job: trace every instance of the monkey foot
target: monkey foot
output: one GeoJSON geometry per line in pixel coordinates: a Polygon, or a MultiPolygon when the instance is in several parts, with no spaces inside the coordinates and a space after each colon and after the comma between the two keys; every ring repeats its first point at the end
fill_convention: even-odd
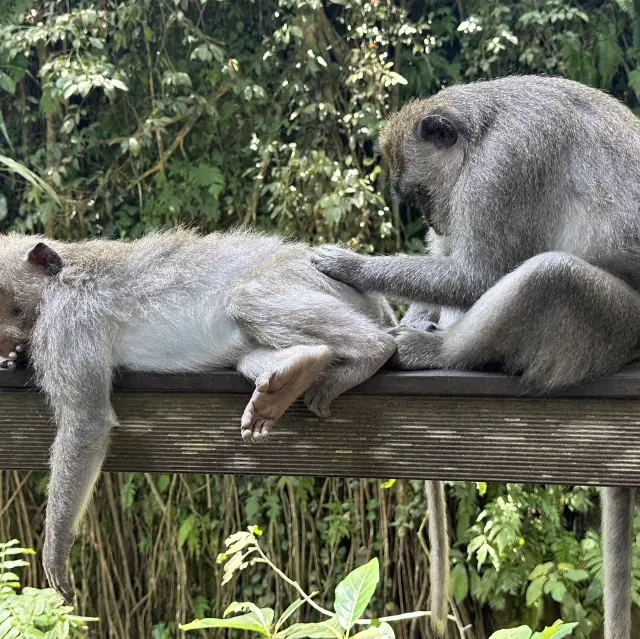
{"type": "Polygon", "coordinates": [[[7,357],[0,358],[0,369],[5,369],[12,370],[16,368],[16,363],[20,357],[26,350],[26,344],[19,344],[15,346],[13,351],[11,351],[7,357]]]}
{"type": "Polygon", "coordinates": [[[326,346],[302,347],[300,353],[293,356],[275,370],[261,375],[256,381],[256,388],[241,418],[241,434],[244,441],[264,441],[268,436],[273,425],[304,390],[306,390],[327,365],[329,358],[329,350],[326,346]]]}
{"type": "Polygon", "coordinates": [[[396,351],[389,363],[392,368],[403,370],[419,370],[441,368],[445,365],[442,350],[442,338],[437,331],[425,331],[401,324],[389,330],[396,343],[396,351]]]}

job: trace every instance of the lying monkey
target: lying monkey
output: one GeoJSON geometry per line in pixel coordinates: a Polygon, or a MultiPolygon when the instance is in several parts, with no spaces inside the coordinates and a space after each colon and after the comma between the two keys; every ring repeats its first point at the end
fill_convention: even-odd
{"type": "Polygon", "coordinates": [[[327,417],[332,399],[373,375],[395,352],[394,339],[385,329],[396,323],[391,309],[381,297],[364,295],[319,273],[310,263],[310,248],[258,233],[234,232],[201,236],[181,229],[149,235],[134,242],[95,240],[69,244],[14,234],[0,236],[0,355],[10,367],[26,341],[38,381],[50,402],[58,430],[52,450],[43,561],[48,582],[69,602],[75,596],[66,575],[66,562],[74,535],[106,455],[110,432],[117,422],[110,399],[113,368],[152,372],[191,372],[232,367],[255,382],[255,390],[241,418],[241,437],[257,441],[266,438],[274,423],[301,393],[308,408],[318,416],[327,417]]]}
{"type": "MultiPolygon", "coordinates": [[[[640,356],[640,122],[628,108],[603,92],[560,78],[518,76],[448,88],[428,99],[411,102],[391,118],[379,142],[389,166],[393,189],[401,197],[414,201],[435,233],[430,256],[364,257],[338,247],[320,247],[314,260],[320,271],[354,287],[418,301],[395,331],[398,348],[393,361],[401,369],[450,368],[473,369],[496,361],[508,371],[522,373],[525,384],[540,391],[550,391],[612,373],[640,356]],[[433,330],[432,321],[439,322],[439,330],[433,330]]],[[[603,495],[603,533],[605,549],[605,639],[627,639],[630,635],[632,490],[625,488],[606,488],[603,495]]],[[[438,577],[432,579],[432,606],[437,620],[445,621],[448,562],[447,552],[438,577]]],[[[447,538],[435,540],[442,548],[447,538]]]]}

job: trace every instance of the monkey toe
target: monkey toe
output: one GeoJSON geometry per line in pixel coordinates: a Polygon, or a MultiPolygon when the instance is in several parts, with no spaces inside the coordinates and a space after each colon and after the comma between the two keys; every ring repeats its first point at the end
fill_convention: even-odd
{"type": "Polygon", "coordinates": [[[305,351],[299,353],[275,370],[263,374],[256,381],[256,387],[241,419],[241,434],[245,441],[261,442],[267,439],[273,426],[300,394],[306,390],[327,364],[331,351],[325,346],[305,347],[305,351]]]}

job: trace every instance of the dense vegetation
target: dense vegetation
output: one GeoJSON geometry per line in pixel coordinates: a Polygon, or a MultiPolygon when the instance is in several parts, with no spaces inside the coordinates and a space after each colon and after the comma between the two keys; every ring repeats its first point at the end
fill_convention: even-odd
{"type": "MultiPolygon", "coordinates": [[[[133,237],[151,226],[183,223],[211,230],[246,223],[318,242],[342,240],[363,251],[419,250],[424,228],[413,211],[393,205],[386,196],[385,171],[371,143],[388,113],[409,97],[430,94],[444,84],[521,72],[561,74],[608,90],[634,108],[640,93],[640,9],[633,0],[576,1],[550,0],[395,0],[84,0],[0,1],[0,154],[20,161],[41,175],[58,192],[60,204],[10,172],[0,176],[0,227],[42,232],[65,238],[93,236],[133,237]]],[[[174,637],[178,622],[219,613],[235,597],[278,608],[293,595],[269,575],[242,575],[234,589],[218,589],[220,569],[214,562],[223,538],[250,523],[265,529],[265,546],[282,568],[305,587],[328,595],[346,572],[377,554],[384,574],[375,608],[389,613],[425,608],[428,592],[422,483],[279,478],[109,475],[104,478],[72,555],[77,578],[82,580],[78,613],[101,616],[103,637],[174,637]]],[[[597,637],[601,622],[601,562],[597,494],[593,489],[454,483],[448,489],[454,545],[452,595],[461,621],[472,624],[479,639],[508,624],[550,625],[558,616],[578,622],[581,635],[597,637]]],[[[45,481],[43,476],[0,472],[0,541],[14,538],[39,549],[45,481]]],[[[399,629],[399,636],[429,636],[423,619],[399,629]]],[[[33,585],[44,583],[38,565],[24,576],[33,585]]],[[[640,571],[634,597],[640,605],[640,571]]]]}

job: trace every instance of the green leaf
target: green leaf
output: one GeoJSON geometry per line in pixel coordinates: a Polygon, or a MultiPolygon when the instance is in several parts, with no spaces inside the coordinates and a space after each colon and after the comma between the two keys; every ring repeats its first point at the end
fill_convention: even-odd
{"type": "Polygon", "coordinates": [[[563,576],[573,582],[577,582],[584,581],[590,578],[589,574],[586,570],[580,569],[576,569],[572,570],[568,570],[563,576]]]}
{"type": "Polygon", "coordinates": [[[265,627],[262,620],[269,619],[269,612],[272,620],[273,618],[273,609],[260,609],[261,615],[260,619],[253,613],[238,616],[226,619],[212,618],[199,620],[195,620],[187,624],[179,626],[182,631],[198,630],[210,628],[221,628],[243,630],[257,633],[264,636],[270,636],[269,627],[265,627]]]}
{"type": "Polygon", "coordinates": [[[551,591],[551,596],[553,600],[559,603],[562,602],[564,596],[567,591],[566,586],[561,582],[557,582],[553,587],[551,591]]]}
{"type": "Polygon", "coordinates": [[[459,604],[467,597],[469,586],[469,580],[466,566],[462,563],[457,563],[451,571],[449,588],[450,596],[452,596],[457,604],[459,604]]]}
{"type": "Polygon", "coordinates": [[[15,81],[8,75],[0,70],[0,89],[1,89],[14,96],[16,85],[15,81]]]}
{"type": "Polygon", "coordinates": [[[111,82],[113,86],[123,91],[129,91],[129,89],[127,85],[122,81],[118,79],[113,79],[112,77],[111,82]]]}
{"type": "Polygon", "coordinates": [[[574,628],[578,626],[578,622],[570,623],[564,623],[558,619],[551,627],[546,627],[543,631],[535,633],[530,639],[562,639],[571,635],[574,628]]]}
{"type": "Polygon", "coordinates": [[[344,634],[337,616],[320,623],[301,623],[295,624],[274,635],[274,639],[342,639],[344,634]]]}
{"type": "Polygon", "coordinates": [[[25,166],[9,157],[0,154],[0,164],[4,164],[9,170],[19,175],[33,186],[38,189],[47,193],[51,199],[58,204],[60,204],[60,200],[55,192],[45,181],[32,171],[25,166]]]}
{"type": "Polygon", "coordinates": [[[384,489],[389,489],[394,486],[395,482],[396,484],[396,479],[391,479],[381,484],[381,488],[384,489]]]}
{"type": "Polygon", "coordinates": [[[276,634],[284,622],[302,606],[306,602],[300,598],[295,601],[287,607],[278,620],[275,627],[276,634]]]}
{"type": "Polygon", "coordinates": [[[547,562],[543,564],[538,564],[534,569],[528,576],[528,580],[533,580],[539,577],[548,575],[551,571],[555,565],[551,562],[547,562]]]}
{"type": "Polygon", "coordinates": [[[334,607],[341,625],[343,629],[348,631],[364,612],[375,591],[379,578],[379,567],[377,557],[353,571],[336,587],[334,607]]]}
{"type": "Polygon", "coordinates": [[[488,639],[531,639],[532,634],[532,630],[527,626],[522,626],[511,629],[504,629],[493,633],[488,639]]]}
{"type": "Polygon", "coordinates": [[[10,148],[13,149],[13,147],[7,131],[5,123],[4,118],[1,111],[0,112],[0,131],[2,134],[5,140],[10,148]]]}
{"type": "Polygon", "coordinates": [[[253,615],[262,625],[264,629],[269,629],[273,623],[274,613],[273,609],[267,608],[260,609],[258,606],[251,602],[232,602],[223,613],[223,617],[227,618],[229,614],[233,614],[239,612],[246,612],[253,615]]]}
{"type": "Polygon", "coordinates": [[[197,519],[195,515],[189,515],[182,523],[179,529],[178,534],[178,543],[179,547],[182,547],[194,529],[197,523],[197,519]]]}
{"type": "Polygon", "coordinates": [[[382,622],[378,627],[372,626],[352,636],[352,639],[395,639],[395,634],[392,627],[386,622],[382,622]]]}
{"type": "Polygon", "coordinates": [[[547,577],[538,577],[532,581],[527,589],[526,594],[526,605],[530,606],[537,602],[541,598],[542,594],[543,587],[547,580],[547,577]]]}

